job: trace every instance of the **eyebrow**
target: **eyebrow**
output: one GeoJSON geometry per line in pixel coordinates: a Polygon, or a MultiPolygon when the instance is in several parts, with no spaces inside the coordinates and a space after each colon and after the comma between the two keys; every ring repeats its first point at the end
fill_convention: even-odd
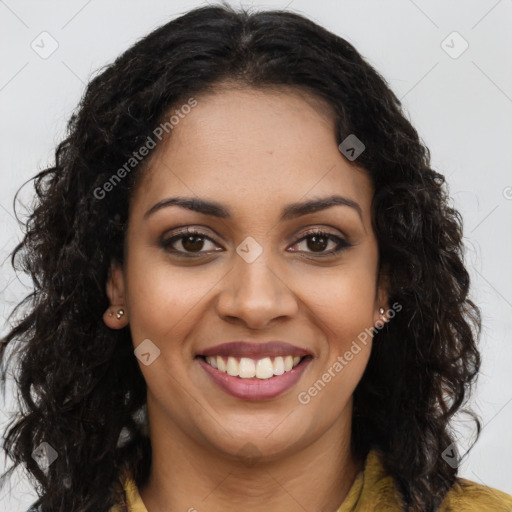
{"type": "MultiPolygon", "coordinates": [[[[354,200],[338,195],[333,195],[327,197],[289,204],[283,210],[281,214],[280,221],[287,221],[298,217],[327,209],[334,206],[347,206],[354,209],[358,214],[362,222],[363,221],[362,210],[359,204],[354,200]]],[[[226,207],[214,201],[189,197],[172,197],[161,200],[151,207],[144,215],[144,219],[146,219],[155,212],[167,207],[176,206],[197,212],[202,214],[220,218],[232,218],[231,211],[226,207]]]]}

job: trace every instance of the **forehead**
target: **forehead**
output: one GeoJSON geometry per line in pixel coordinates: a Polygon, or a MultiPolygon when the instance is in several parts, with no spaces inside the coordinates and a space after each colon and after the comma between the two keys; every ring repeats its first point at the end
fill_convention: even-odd
{"type": "Polygon", "coordinates": [[[325,102],[302,91],[293,89],[271,90],[225,87],[212,94],[196,96],[197,105],[186,114],[182,114],[168,137],[155,148],[134,199],[134,208],[148,208],[166,196],[179,195],[209,198],[232,207],[233,211],[243,214],[245,209],[256,211],[272,209],[277,203],[287,203],[339,193],[358,202],[363,210],[370,208],[372,193],[371,181],[364,170],[347,161],[339,151],[331,109],[325,102]]]}

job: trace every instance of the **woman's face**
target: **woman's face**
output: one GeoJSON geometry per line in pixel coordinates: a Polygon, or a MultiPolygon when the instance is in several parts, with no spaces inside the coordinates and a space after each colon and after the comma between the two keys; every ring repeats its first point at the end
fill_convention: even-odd
{"type": "Polygon", "coordinates": [[[135,191],[130,207],[124,267],[115,271],[107,289],[113,304],[124,304],[135,348],[143,343],[136,356],[147,384],[150,435],[168,435],[197,447],[231,457],[249,447],[263,457],[281,456],[289,450],[299,450],[321,438],[333,427],[340,432],[349,428],[352,411],[351,396],[364,371],[371,349],[371,337],[363,344],[358,337],[380,320],[379,307],[388,308],[384,291],[376,289],[378,248],[371,224],[372,185],[366,173],[345,159],[338,149],[333,124],[324,105],[294,91],[267,92],[250,89],[224,89],[213,95],[197,97],[197,105],[175,125],[167,141],[154,149],[149,169],[135,191]],[[188,204],[216,203],[214,207],[198,209],[171,204],[171,198],[186,198],[196,201],[188,204]],[[308,207],[309,203],[338,196],[343,199],[329,207],[308,207]],[[301,359],[296,368],[289,372],[290,356],[301,359]],[[189,239],[187,228],[201,233],[189,239]],[[226,374],[218,355],[227,367],[226,374]],[[340,247],[338,254],[328,254],[340,247]]]}

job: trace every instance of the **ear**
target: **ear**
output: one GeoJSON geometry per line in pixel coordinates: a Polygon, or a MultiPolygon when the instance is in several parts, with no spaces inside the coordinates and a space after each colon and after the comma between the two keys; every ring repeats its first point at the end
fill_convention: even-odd
{"type": "Polygon", "coordinates": [[[382,268],[380,272],[377,281],[377,285],[374,309],[374,325],[377,327],[382,327],[385,322],[389,321],[388,310],[389,312],[389,275],[387,269],[382,268]]]}
{"type": "Polygon", "coordinates": [[[125,280],[122,268],[116,263],[112,263],[106,285],[106,293],[110,302],[110,306],[104,314],[103,319],[106,325],[113,329],[119,329],[127,325],[128,321],[128,313],[126,308],[125,293],[125,280]]]}

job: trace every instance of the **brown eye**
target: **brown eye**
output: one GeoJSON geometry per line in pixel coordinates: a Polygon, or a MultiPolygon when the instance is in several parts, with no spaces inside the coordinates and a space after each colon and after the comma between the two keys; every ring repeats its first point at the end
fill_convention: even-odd
{"type": "Polygon", "coordinates": [[[310,249],[314,252],[321,252],[325,250],[331,240],[325,236],[319,235],[313,235],[306,238],[308,239],[307,245],[308,249],[310,249]]]}
{"type": "MultiPolygon", "coordinates": [[[[159,244],[166,251],[179,256],[190,257],[196,257],[214,252],[222,251],[223,249],[215,245],[214,241],[204,233],[193,229],[187,229],[186,231],[177,234],[166,239],[161,240],[159,244]],[[211,243],[214,248],[204,250],[207,243],[211,243]]],[[[330,233],[322,231],[317,231],[309,233],[298,241],[295,246],[305,242],[306,250],[292,250],[292,252],[304,252],[307,254],[316,254],[321,257],[335,255],[347,248],[351,247],[351,244],[339,237],[330,233]],[[331,250],[327,251],[325,250],[331,245],[331,250]]]]}
{"type": "MultiPolygon", "coordinates": [[[[352,245],[339,237],[327,232],[319,231],[311,232],[299,240],[296,244],[297,245],[305,241],[307,250],[306,252],[319,254],[321,256],[332,256],[351,246],[352,245]],[[324,252],[329,245],[329,242],[335,246],[330,251],[324,252]]],[[[293,251],[296,252],[303,252],[301,251],[293,251]]]]}
{"type": "Polygon", "coordinates": [[[196,235],[189,235],[183,238],[181,242],[186,251],[195,252],[200,251],[204,244],[204,238],[200,236],[196,235]]]}
{"type": "Polygon", "coordinates": [[[160,241],[160,246],[167,251],[178,255],[189,256],[189,255],[198,256],[204,253],[215,252],[222,249],[221,248],[215,249],[216,248],[204,251],[204,247],[207,241],[213,244],[213,240],[204,233],[189,228],[187,231],[181,233],[160,241]]]}

